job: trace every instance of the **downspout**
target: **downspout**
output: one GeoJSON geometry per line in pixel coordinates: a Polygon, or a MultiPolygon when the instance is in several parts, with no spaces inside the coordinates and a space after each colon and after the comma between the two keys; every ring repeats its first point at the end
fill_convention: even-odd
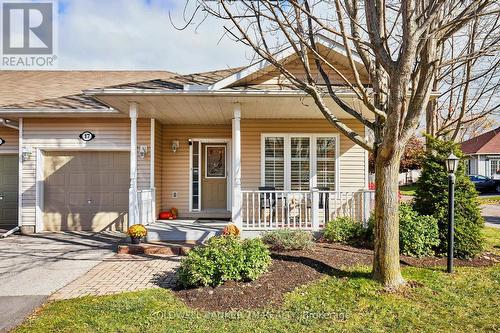
{"type": "Polygon", "coordinates": [[[3,238],[5,238],[16,232],[20,230],[20,226],[17,226],[15,227],[1,235],[0,237],[3,238]]]}
{"type": "Polygon", "coordinates": [[[2,125],[6,127],[13,128],[11,129],[19,130],[19,125],[18,123],[4,118],[0,118],[0,125],[2,125]]]}
{"type": "MultiPolygon", "coordinates": [[[[18,123],[7,119],[1,118],[0,119],[0,125],[2,125],[6,127],[14,129],[19,131],[19,125],[18,123]]],[[[4,233],[0,236],[1,238],[5,238],[16,232],[20,230],[20,226],[17,226],[4,233]]]]}

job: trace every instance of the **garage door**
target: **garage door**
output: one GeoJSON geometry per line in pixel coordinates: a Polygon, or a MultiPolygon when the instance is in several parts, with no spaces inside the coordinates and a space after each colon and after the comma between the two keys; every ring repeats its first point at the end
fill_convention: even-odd
{"type": "Polygon", "coordinates": [[[18,225],[18,155],[0,155],[0,229],[9,229],[18,225]]]}
{"type": "Polygon", "coordinates": [[[127,223],[129,176],[129,154],[125,152],[45,152],[44,157],[44,229],[48,231],[82,231],[125,230],[127,223]]]}

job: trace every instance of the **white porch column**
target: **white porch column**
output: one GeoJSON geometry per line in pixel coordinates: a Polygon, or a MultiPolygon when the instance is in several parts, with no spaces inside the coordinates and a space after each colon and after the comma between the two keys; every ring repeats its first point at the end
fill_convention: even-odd
{"type": "Polygon", "coordinates": [[[138,104],[132,101],[129,106],[129,114],[131,122],[130,133],[130,177],[129,200],[129,207],[128,222],[129,226],[135,224],[140,223],[139,220],[138,194],[137,191],[137,122],[138,104]]]}
{"type": "Polygon", "coordinates": [[[241,182],[241,133],[240,129],[241,107],[239,103],[235,103],[233,109],[232,132],[232,189],[233,187],[232,196],[232,222],[238,226],[238,228],[242,229],[242,205],[241,182]]]}

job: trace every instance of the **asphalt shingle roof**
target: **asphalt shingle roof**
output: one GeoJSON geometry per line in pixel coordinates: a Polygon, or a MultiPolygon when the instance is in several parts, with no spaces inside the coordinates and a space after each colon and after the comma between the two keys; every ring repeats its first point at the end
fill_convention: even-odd
{"type": "Polygon", "coordinates": [[[241,69],[239,68],[228,69],[183,75],[164,71],[16,71],[0,73],[0,109],[107,109],[107,106],[93,98],[82,93],[85,90],[96,88],[145,89],[183,90],[184,85],[210,85],[241,69]]]}
{"type": "Polygon", "coordinates": [[[465,154],[500,154],[500,127],[495,129],[478,136],[470,139],[466,141],[462,142],[461,147],[465,154]]]}

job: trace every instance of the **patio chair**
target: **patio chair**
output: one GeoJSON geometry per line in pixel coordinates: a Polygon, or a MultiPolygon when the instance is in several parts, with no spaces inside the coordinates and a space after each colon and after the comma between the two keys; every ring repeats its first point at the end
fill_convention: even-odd
{"type": "MultiPolygon", "coordinates": [[[[260,197],[260,206],[261,216],[264,216],[261,214],[265,214],[265,208],[269,209],[270,214],[268,215],[273,218],[271,219],[276,222],[276,193],[272,192],[270,193],[263,193],[260,197]]],[[[258,187],[259,191],[276,191],[276,188],[273,186],[265,186],[261,187],[258,187]]]]}
{"type": "MultiPolygon", "coordinates": [[[[325,223],[328,221],[329,217],[329,193],[323,193],[319,192],[319,209],[324,209],[325,223]]],[[[319,191],[330,191],[330,187],[316,187],[319,191]]]]}

